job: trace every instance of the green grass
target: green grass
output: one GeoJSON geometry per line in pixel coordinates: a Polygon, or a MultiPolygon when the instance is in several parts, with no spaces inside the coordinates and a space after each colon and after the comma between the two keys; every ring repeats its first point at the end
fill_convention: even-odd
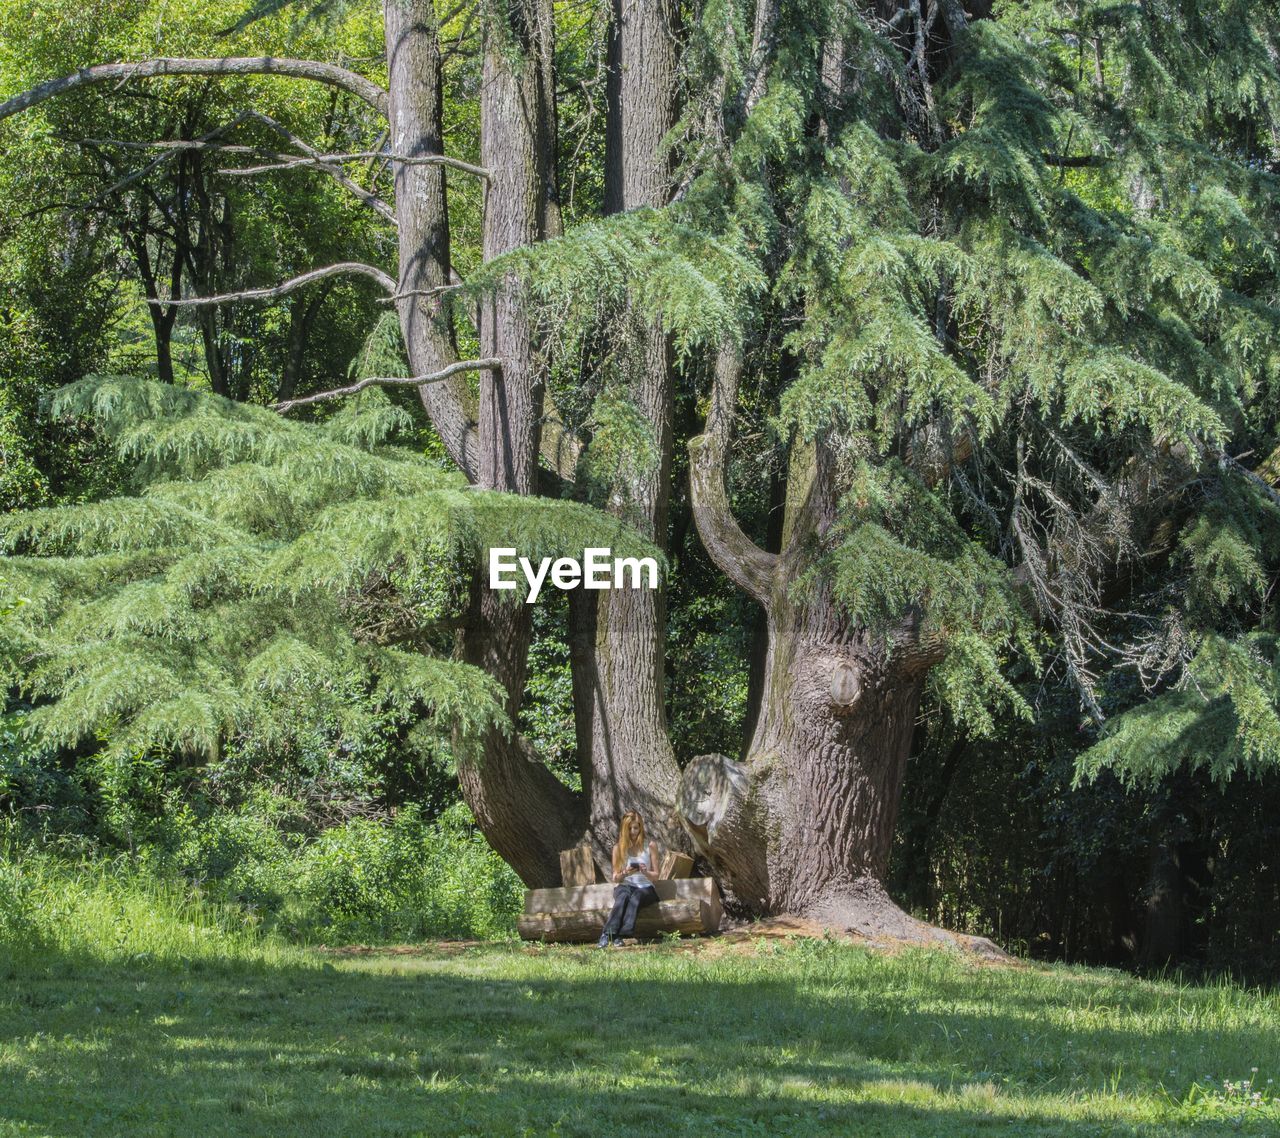
{"type": "Polygon", "coordinates": [[[1195,986],[1087,969],[983,967],[942,953],[918,951],[891,958],[833,942],[810,940],[621,950],[491,944],[461,949],[428,945],[411,954],[340,955],[286,946],[245,929],[230,914],[178,893],[90,874],[51,897],[52,870],[35,866],[22,886],[0,896],[0,1025],[0,1135],[609,1135],[622,1133],[712,1135],[1151,1135],[1277,1132],[1280,1114],[1266,1079],[1280,1076],[1280,997],[1224,984],[1195,986]],[[1249,1108],[1222,1084],[1252,1077],[1263,1101],[1249,1108]]]}
{"type": "Polygon", "coordinates": [[[1018,970],[972,967],[935,952],[886,959],[849,947],[802,942],[757,953],[690,954],[668,947],[608,954],[568,947],[535,952],[495,944],[451,954],[425,947],[419,955],[325,959],[316,953],[173,968],[144,963],[90,964],[57,958],[12,972],[0,1001],[0,1134],[428,1134],[814,1134],[1142,1134],[1272,1132],[1280,1123],[1275,1104],[1240,1110],[1221,1092],[1221,1078],[1238,1079],[1277,1055],[1277,1000],[1228,987],[1191,988],[1074,969],[1018,970]],[[1218,1092],[1204,1093],[1204,1075],[1218,1083],[1218,1092]]]}

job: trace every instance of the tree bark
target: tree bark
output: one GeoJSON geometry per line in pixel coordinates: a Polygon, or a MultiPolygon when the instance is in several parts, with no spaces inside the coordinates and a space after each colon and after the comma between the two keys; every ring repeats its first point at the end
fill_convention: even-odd
{"type": "MultiPolygon", "coordinates": [[[[481,161],[490,171],[483,239],[485,261],[544,239],[559,217],[549,210],[555,142],[554,90],[550,83],[554,22],[550,0],[511,0],[492,14],[486,32],[481,108],[481,161]]],[[[559,882],[559,851],[577,843],[586,827],[581,801],[540,762],[529,744],[517,733],[487,732],[478,759],[459,765],[461,790],[487,839],[530,887],[559,882]]],[[[513,276],[499,283],[481,320],[481,354],[503,359],[502,371],[481,373],[477,481],[481,488],[528,495],[536,492],[545,371],[520,284],[513,276]]],[[[463,636],[463,657],[497,678],[505,689],[507,715],[515,723],[524,690],[531,633],[530,606],[487,588],[477,575],[471,609],[463,636]]]]}
{"type": "MultiPolygon", "coordinates": [[[[398,222],[399,266],[397,311],[413,375],[438,373],[458,358],[451,325],[440,318],[441,294],[432,292],[450,284],[450,248],[445,173],[442,164],[394,163],[395,206],[398,222]]],[[[443,154],[443,100],[438,30],[431,0],[385,0],[384,23],[389,82],[388,111],[391,147],[396,154],[411,157],[443,154]]],[[[420,388],[422,402],[451,459],[473,481],[478,471],[473,402],[464,376],[420,388]]]]}
{"type": "MultiPolygon", "coordinates": [[[[686,844],[674,807],[679,774],[666,722],[664,673],[666,605],[663,590],[618,590],[587,595],[573,606],[579,651],[574,654],[580,765],[588,798],[593,845],[602,861],[616,838],[619,817],[628,810],[639,810],[651,834],[668,847],[686,844]]],[[[676,48],[675,7],[667,0],[613,0],[607,81],[606,208],[611,212],[666,205],[670,192],[670,164],[661,144],[675,119],[676,48]]],[[[651,427],[657,460],[651,469],[634,472],[610,494],[609,509],[665,549],[672,457],[672,359],[669,340],[660,327],[634,321],[635,349],[624,363],[631,402],[651,427]]]]}
{"type": "Polygon", "coordinates": [[[949,937],[907,915],[890,899],[884,887],[900,795],[924,679],[935,658],[927,647],[913,642],[910,620],[890,635],[874,635],[852,623],[824,586],[797,595],[795,587],[812,547],[834,524],[838,489],[833,457],[821,441],[793,446],[781,553],[771,554],[754,545],[733,519],[723,478],[742,363],[740,351],[725,344],[717,360],[706,433],[690,442],[691,496],[698,532],[716,565],[765,609],[768,641],[759,714],[746,758],[740,762],[723,755],[699,756],[684,769],[679,794],[679,813],[699,852],[708,858],[739,909],[752,914],[791,912],[870,936],[884,935],[927,942],[949,937]]]}

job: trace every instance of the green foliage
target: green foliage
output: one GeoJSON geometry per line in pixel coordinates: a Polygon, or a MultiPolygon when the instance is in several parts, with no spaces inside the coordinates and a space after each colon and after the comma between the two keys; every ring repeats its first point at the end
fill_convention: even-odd
{"type": "Polygon", "coordinates": [[[39,967],[59,959],[80,970],[95,964],[111,963],[136,968],[149,965],[172,969],[194,970],[216,963],[230,969],[306,963],[299,953],[274,936],[263,936],[256,919],[238,906],[211,903],[181,882],[160,882],[125,865],[102,862],[69,863],[56,854],[22,848],[6,833],[0,864],[0,937],[8,969],[39,967]]]}
{"type": "Polygon", "coordinates": [[[1253,774],[1280,766],[1280,662],[1274,634],[1254,634],[1233,642],[1218,636],[1208,636],[1188,665],[1183,686],[1161,694],[1116,719],[1102,739],[1079,758],[1077,780],[1096,778],[1102,770],[1113,769],[1129,784],[1151,783],[1179,768],[1206,769],[1215,782],[1225,782],[1238,772],[1253,774]]]}
{"type": "Polygon", "coordinates": [[[160,875],[177,872],[223,904],[242,906],[258,920],[296,940],[334,943],[403,941],[442,936],[490,937],[511,935],[524,887],[477,833],[467,809],[459,803],[429,823],[412,804],[387,818],[357,816],[308,834],[296,803],[260,792],[238,809],[218,808],[201,817],[188,809],[170,826],[166,846],[153,846],[144,851],[145,861],[160,875]]]}
{"type": "Polygon", "coordinates": [[[1005,706],[1017,715],[1030,716],[1030,707],[1003,675],[1001,651],[1015,642],[1032,655],[1030,627],[1014,594],[1004,566],[965,534],[942,498],[902,464],[892,460],[879,467],[864,462],[848,476],[849,489],[840,504],[840,519],[828,538],[828,549],[815,559],[798,588],[810,592],[822,581],[858,625],[880,635],[890,635],[906,612],[919,612],[917,636],[944,644],[944,655],[929,677],[944,706],[964,724],[982,735],[994,731],[991,707],[1005,706]]]}
{"type": "Polygon", "coordinates": [[[764,284],[759,267],[735,239],[715,237],[682,223],[668,211],[640,209],[578,226],[565,236],[518,249],[488,262],[473,277],[466,289],[453,294],[453,304],[475,299],[509,275],[521,281],[530,301],[571,359],[584,340],[617,320],[660,324],[671,336],[680,356],[738,334],[744,306],[764,284]]]}
{"type": "Polygon", "coordinates": [[[59,413],[90,416],[136,471],[136,494],[99,503],[17,513],[0,520],[13,581],[31,600],[6,628],[6,659],[23,688],[43,702],[26,720],[40,746],[69,748],[102,739],[105,754],[121,762],[154,752],[210,762],[232,738],[269,752],[296,748],[303,734],[322,724],[337,738],[360,742],[388,713],[405,720],[427,713],[462,746],[502,718],[494,680],[442,653],[470,571],[490,544],[514,545],[525,555],[561,554],[593,543],[638,552],[642,544],[586,506],[473,492],[432,461],[388,441],[406,417],[373,392],[317,426],[290,422],[266,410],[137,380],[105,377],[70,386],[58,400],[59,413]]]}
{"type": "Polygon", "coordinates": [[[412,807],[401,810],[388,826],[360,819],[326,831],[307,849],[300,870],[298,902],[285,909],[284,918],[313,937],[346,943],[355,940],[393,941],[448,936],[488,938],[511,935],[524,895],[523,884],[478,834],[464,805],[457,804],[428,826],[412,807]]]}

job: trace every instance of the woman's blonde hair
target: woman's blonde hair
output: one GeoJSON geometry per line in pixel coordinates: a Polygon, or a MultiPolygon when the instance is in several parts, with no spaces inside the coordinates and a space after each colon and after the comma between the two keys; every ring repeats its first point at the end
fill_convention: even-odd
{"type": "Polygon", "coordinates": [[[621,873],[625,868],[626,862],[631,850],[628,839],[633,819],[639,828],[638,846],[642,852],[646,845],[646,834],[643,819],[637,811],[627,811],[620,820],[618,839],[613,849],[612,861],[614,873],[621,873]]]}

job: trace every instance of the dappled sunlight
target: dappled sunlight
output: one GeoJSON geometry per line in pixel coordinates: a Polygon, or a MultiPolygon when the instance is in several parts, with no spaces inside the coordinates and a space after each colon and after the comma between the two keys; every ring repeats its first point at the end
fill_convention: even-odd
{"type": "MultiPolygon", "coordinates": [[[[22,1120],[49,1134],[84,1133],[92,1119],[109,1119],[107,1130],[157,1135],[187,1129],[216,1133],[592,1134],[603,1117],[621,1117],[663,1133],[889,1133],[954,1134],[975,1126],[997,1133],[1178,1133],[1241,1114],[1229,1098],[1191,1091],[1206,1078],[1243,1078],[1274,1050],[1277,997],[1229,986],[1193,987],[1100,974],[1091,981],[1066,969],[978,967],[946,953],[919,951],[888,957],[832,942],[797,941],[757,955],[752,948],[707,958],[661,948],[627,954],[504,945],[390,954],[300,953],[300,962],[227,973],[147,965],[82,969],[51,959],[13,975],[0,1006],[0,1067],[10,1088],[0,1127],[22,1120]]],[[[1264,1129],[1280,1121],[1273,1103],[1248,1111],[1242,1125],[1264,1129]]]]}

